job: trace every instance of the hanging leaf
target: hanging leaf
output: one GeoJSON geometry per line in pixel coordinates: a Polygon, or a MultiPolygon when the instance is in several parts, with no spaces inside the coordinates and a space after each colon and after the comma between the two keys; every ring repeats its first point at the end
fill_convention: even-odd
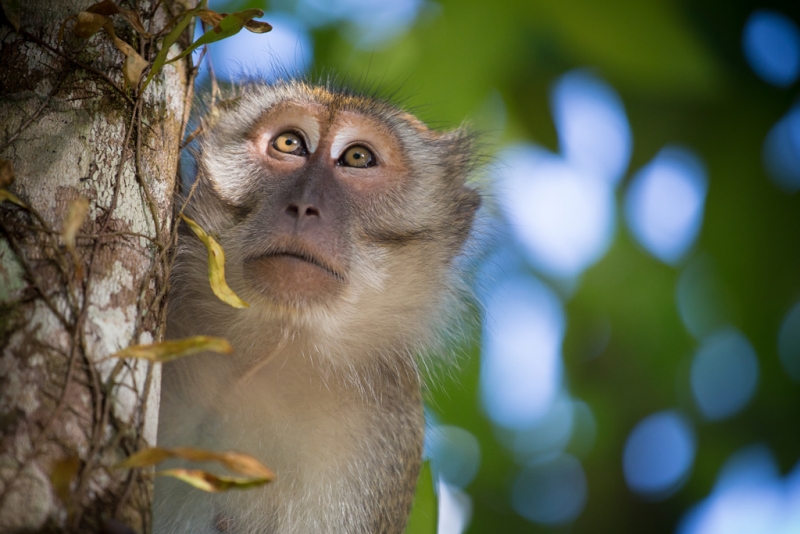
{"type": "Polygon", "coordinates": [[[21,19],[21,5],[20,0],[0,0],[0,6],[6,18],[18,33],[19,32],[21,19]]]}
{"type": "Polygon", "coordinates": [[[183,481],[198,489],[208,492],[220,492],[232,489],[247,489],[264,485],[271,479],[259,478],[220,476],[216,475],[200,470],[176,468],[157,472],[156,475],[161,476],[170,476],[183,481]]]}
{"type": "Polygon", "coordinates": [[[245,23],[244,28],[253,33],[265,33],[270,31],[274,28],[270,24],[266,22],[253,20],[250,20],[245,23]]]}
{"type": "Polygon", "coordinates": [[[0,158],[0,188],[6,188],[12,184],[15,178],[14,168],[12,162],[8,160],[0,158]]]}
{"type": "Polygon", "coordinates": [[[196,336],[193,337],[175,340],[171,340],[153,344],[131,346],[115,353],[110,357],[117,358],[134,358],[143,359],[158,363],[164,363],[187,356],[207,351],[223,354],[231,354],[232,348],[226,339],[208,336],[196,336]]]}
{"type": "Polygon", "coordinates": [[[55,492],[62,502],[66,502],[71,494],[71,488],[72,482],[78,473],[80,466],[80,459],[77,454],[72,454],[59,460],[54,463],[50,476],[50,481],[55,492]]]}
{"type": "Polygon", "coordinates": [[[125,9],[120,7],[111,0],[104,0],[95,4],[86,9],[87,12],[94,13],[108,17],[112,15],[119,14],[139,33],[145,37],[150,37],[150,35],[145,29],[139,17],[138,11],[125,9]]]}
{"type": "Polygon", "coordinates": [[[433,482],[434,482],[429,461],[425,462],[422,466],[418,480],[416,492],[405,534],[436,534],[438,526],[437,503],[433,482]]]}
{"type": "Polygon", "coordinates": [[[81,197],[77,199],[70,201],[67,216],[62,225],[62,229],[61,234],[67,250],[71,251],[75,251],[75,239],[77,232],[85,220],[88,212],[89,202],[86,198],[81,197]]]}
{"type": "Polygon", "coordinates": [[[0,189],[0,202],[6,201],[6,200],[23,208],[27,209],[27,205],[23,202],[20,199],[10,192],[4,189],[0,189]]]}
{"type": "Polygon", "coordinates": [[[126,57],[123,67],[123,74],[126,87],[136,87],[138,84],[144,69],[149,63],[137,53],[138,52],[127,43],[116,36],[113,26],[109,20],[103,26],[111,37],[117,49],[121,51],[126,57]]]}
{"type": "Polygon", "coordinates": [[[238,297],[230,288],[226,283],[224,271],[225,257],[223,249],[214,238],[209,235],[196,223],[181,213],[181,217],[198,237],[205,245],[208,251],[208,274],[211,287],[215,295],[223,301],[235,308],[246,308],[250,305],[238,297]]]}
{"type": "Polygon", "coordinates": [[[120,468],[129,468],[146,467],[158,464],[170,458],[178,458],[194,462],[204,462],[211,461],[219,463],[228,469],[245,476],[241,477],[219,476],[200,470],[176,468],[157,472],[156,475],[174,477],[184,481],[199,489],[210,492],[218,492],[230,489],[244,489],[262,485],[274,479],[274,473],[257,459],[249,455],[231,451],[217,452],[187,447],[180,447],[169,449],[158,447],[153,447],[137,452],[116,466],[120,468]]]}
{"type": "MultiPolygon", "coordinates": [[[[254,18],[263,16],[263,11],[259,9],[248,9],[243,11],[232,13],[222,18],[217,24],[207,31],[198,39],[177,56],[166,62],[169,63],[180,59],[191,53],[196,49],[201,46],[213,43],[232,36],[238,33],[250,21],[254,18]]],[[[215,18],[206,13],[205,16],[212,20],[215,18]]]]}
{"type": "Polygon", "coordinates": [[[101,29],[108,20],[105,16],[99,14],[86,11],[81,11],[76,17],[76,21],[73,29],[75,36],[76,36],[82,39],[87,39],[91,37],[101,29]]]}

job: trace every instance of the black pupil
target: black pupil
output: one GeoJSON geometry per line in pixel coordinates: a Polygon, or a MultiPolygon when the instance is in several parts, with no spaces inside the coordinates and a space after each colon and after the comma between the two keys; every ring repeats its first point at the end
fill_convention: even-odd
{"type": "Polygon", "coordinates": [[[290,138],[287,138],[285,142],[286,147],[287,146],[292,146],[290,145],[294,144],[294,140],[290,138]]]}
{"type": "Polygon", "coordinates": [[[358,152],[354,152],[352,156],[353,158],[353,159],[357,160],[361,158],[362,156],[362,154],[358,152]]]}

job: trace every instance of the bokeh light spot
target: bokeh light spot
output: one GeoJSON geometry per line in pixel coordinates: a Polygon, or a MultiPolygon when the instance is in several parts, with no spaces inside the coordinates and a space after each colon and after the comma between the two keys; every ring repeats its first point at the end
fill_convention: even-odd
{"type": "Polygon", "coordinates": [[[438,502],[438,521],[437,534],[461,534],[468,528],[472,515],[472,501],[469,495],[457,488],[448,484],[440,477],[437,484],[438,502]]]}
{"type": "Polygon", "coordinates": [[[778,187],[790,193],[800,190],[800,106],[795,106],[785,117],[781,118],[777,124],[770,130],[764,142],[763,153],[764,164],[769,176],[778,187]]]}
{"type": "Polygon", "coordinates": [[[790,18],[778,12],[770,10],[757,10],[748,18],[743,31],[743,43],[744,53],[751,67],[757,75],[767,82],[777,86],[784,87],[793,83],[800,73],[800,29],[790,18]]]}
{"type": "Polygon", "coordinates": [[[525,467],[517,477],[512,488],[512,505],[515,511],[524,517],[535,522],[550,525],[557,525],[571,522],[582,512],[587,499],[587,483],[583,469],[579,461],[570,455],[562,454],[550,460],[525,467]]]}
{"type": "Polygon", "coordinates": [[[780,479],[776,463],[769,450],[763,446],[753,446],[739,452],[728,460],[721,471],[714,489],[710,496],[685,515],[678,529],[678,534],[747,534],[758,533],[781,534],[795,534],[800,531],[800,463],[795,467],[793,472],[784,480],[780,479]]]}
{"type": "Polygon", "coordinates": [[[607,183],[587,175],[567,161],[532,145],[520,145],[505,152],[501,158],[505,168],[498,183],[503,204],[510,223],[534,265],[547,274],[558,277],[574,277],[602,257],[609,245],[613,233],[615,206],[613,190],[607,183]]]}
{"type": "Polygon", "coordinates": [[[631,490],[651,498],[664,498],[678,489],[688,477],[694,461],[696,445],[693,431],[685,418],[674,411],[664,411],[649,416],[636,425],[627,439],[623,454],[623,470],[626,482],[631,490]]]}
{"type": "Polygon", "coordinates": [[[561,356],[561,347],[565,326],[564,312],[560,301],[554,292],[535,279],[519,276],[504,280],[487,299],[483,343],[483,356],[480,382],[483,405],[491,419],[501,426],[512,429],[524,429],[531,426],[549,411],[561,387],[563,367],[561,356]]]}
{"type": "Polygon", "coordinates": [[[758,380],[758,363],[756,353],[746,337],[734,329],[727,329],[706,338],[694,356],[691,368],[691,387],[697,405],[703,416],[710,420],[721,420],[732,416],[745,407],[755,392],[758,380]]]}
{"type": "Polygon", "coordinates": [[[432,428],[426,435],[426,446],[429,450],[428,456],[433,459],[438,475],[443,478],[451,485],[461,488],[465,487],[474,479],[480,464],[480,448],[477,438],[461,427],[442,425],[432,428]]]}
{"type": "Polygon", "coordinates": [[[550,408],[533,426],[523,429],[517,429],[510,434],[500,434],[498,438],[514,452],[515,459],[520,463],[526,463],[540,456],[560,452],[567,446],[572,435],[574,416],[574,403],[563,390],[556,400],[551,404],[550,408]]]}
{"type": "Polygon", "coordinates": [[[632,148],[631,134],[623,103],[612,87],[586,71],[578,70],[565,75],[554,85],[551,101],[554,120],[559,137],[561,152],[566,160],[588,175],[602,179],[615,185],[623,175],[628,165],[632,148]]]}
{"type": "Polygon", "coordinates": [[[800,381],[800,301],[788,312],[781,325],[778,338],[778,349],[781,362],[787,373],[796,381],[800,381]]]}
{"type": "Polygon", "coordinates": [[[651,162],[637,173],[628,189],[625,208],[627,222],[634,236],[645,249],[665,263],[673,264],[680,260],[695,241],[701,226],[707,189],[706,173],[701,160],[686,148],[668,147],[661,150],[651,162]]]}
{"type": "Polygon", "coordinates": [[[338,25],[349,40],[358,47],[369,48],[387,42],[408,30],[427,3],[423,0],[393,0],[389,2],[382,0],[340,0],[333,2],[326,0],[298,0],[295,13],[301,14],[315,25],[338,25]]]}

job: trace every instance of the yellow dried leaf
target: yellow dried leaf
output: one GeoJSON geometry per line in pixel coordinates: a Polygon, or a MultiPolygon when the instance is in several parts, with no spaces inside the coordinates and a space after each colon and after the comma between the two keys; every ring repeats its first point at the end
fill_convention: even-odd
{"type": "Polygon", "coordinates": [[[80,459],[76,454],[72,454],[55,462],[50,475],[50,480],[53,488],[57,496],[64,502],[68,501],[71,491],[71,485],[80,468],[80,459]]]}
{"type": "Polygon", "coordinates": [[[186,482],[194,487],[207,492],[220,492],[232,489],[247,489],[263,485],[271,480],[264,478],[234,477],[216,475],[200,470],[176,468],[157,472],[156,475],[163,476],[170,476],[186,482]]]}
{"type": "Polygon", "coordinates": [[[0,158],[0,188],[5,188],[12,184],[14,180],[15,176],[12,161],[0,158]]]}
{"type": "Polygon", "coordinates": [[[226,339],[208,336],[196,336],[193,337],[175,340],[171,340],[153,344],[130,346],[112,355],[113,358],[133,358],[144,359],[158,363],[164,363],[197,353],[209,351],[224,354],[232,353],[232,348],[226,339]]]}
{"type": "Polygon", "coordinates": [[[66,248],[71,251],[75,251],[75,239],[77,232],[83,223],[88,212],[89,202],[86,198],[81,198],[70,201],[67,216],[62,225],[62,235],[66,248]]]}
{"type": "Polygon", "coordinates": [[[142,76],[143,71],[149,63],[137,53],[135,51],[131,54],[127,55],[123,67],[123,74],[125,83],[133,87],[137,86],[142,76]]]}
{"type": "Polygon", "coordinates": [[[115,45],[126,57],[123,67],[123,71],[124,81],[126,86],[136,87],[138,84],[144,69],[149,63],[143,58],[127,43],[116,36],[113,26],[110,21],[104,23],[104,28],[111,37],[115,45]]]}
{"type": "Polygon", "coordinates": [[[201,9],[196,12],[196,16],[198,16],[204,22],[212,26],[216,26],[228,13],[218,13],[212,10],[206,9],[201,9]]]}
{"type": "Polygon", "coordinates": [[[149,34],[145,29],[140,20],[138,13],[134,10],[123,9],[110,0],[104,0],[93,5],[86,9],[87,12],[96,13],[107,17],[112,15],[119,14],[123,16],[131,25],[136,31],[149,38],[149,34]]]}
{"type": "Polygon", "coordinates": [[[156,475],[171,476],[184,481],[197,488],[210,492],[218,492],[230,489],[244,489],[264,484],[274,479],[274,473],[255,458],[246,454],[229,451],[217,452],[187,447],[179,447],[171,449],[153,447],[138,452],[116,466],[120,468],[150,467],[170,458],[178,458],[195,462],[202,462],[213,461],[221,464],[228,469],[246,476],[242,477],[219,476],[200,470],[177,468],[157,472],[156,475]]]}
{"type": "Polygon", "coordinates": [[[18,32],[20,28],[21,16],[21,4],[20,0],[0,0],[0,7],[5,15],[6,19],[10,22],[14,29],[18,32]]]}
{"type": "Polygon", "coordinates": [[[191,219],[182,214],[181,217],[198,237],[205,245],[208,251],[208,268],[210,285],[214,294],[224,302],[236,308],[246,308],[250,305],[242,300],[230,289],[225,280],[224,268],[225,258],[224,251],[214,238],[209,235],[196,223],[191,219]]]}
{"type": "Polygon", "coordinates": [[[77,14],[75,26],[73,30],[76,36],[83,39],[88,39],[100,30],[108,20],[106,17],[100,14],[86,11],[83,11],[77,14]]]}
{"type": "Polygon", "coordinates": [[[23,208],[27,209],[27,205],[23,202],[16,196],[7,190],[5,189],[0,189],[0,202],[6,201],[6,200],[23,208]]]}

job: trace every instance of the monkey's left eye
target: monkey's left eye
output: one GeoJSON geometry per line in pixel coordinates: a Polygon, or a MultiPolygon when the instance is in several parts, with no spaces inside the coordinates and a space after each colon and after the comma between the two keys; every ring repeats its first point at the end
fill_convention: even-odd
{"type": "Polygon", "coordinates": [[[307,154],[307,151],[303,139],[297,134],[290,132],[284,132],[277,137],[273,142],[273,147],[281,152],[294,155],[303,156],[307,154]]]}
{"type": "Polygon", "coordinates": [[[372,152],[365,147],[360,145],[356,145],[347,149],[338,160],[338,165],[359,168],[364,168],[374,166],[376,163],[372,152]]]}

